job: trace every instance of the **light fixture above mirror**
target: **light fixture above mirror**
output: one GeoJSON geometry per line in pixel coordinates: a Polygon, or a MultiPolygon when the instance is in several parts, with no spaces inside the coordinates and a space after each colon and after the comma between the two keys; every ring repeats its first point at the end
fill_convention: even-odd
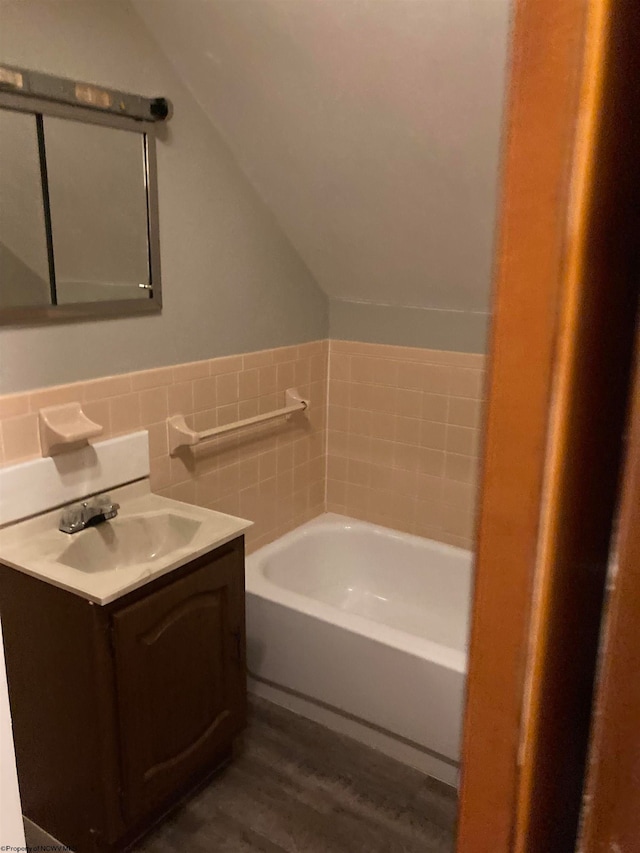
{"type": "Polygon", "coordinates": [[[0,314],[0,325],[19,325],[154,312],[161,310],[161,295],[157,184],[155,149],[155,124],[168,118],[171,105],[163,98],[146,98],[85,83],[5,66],[0,66],[0,314]]]}

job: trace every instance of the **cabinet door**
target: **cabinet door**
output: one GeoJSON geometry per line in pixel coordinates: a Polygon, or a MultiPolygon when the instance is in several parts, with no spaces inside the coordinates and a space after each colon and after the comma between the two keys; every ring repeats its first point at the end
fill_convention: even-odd
{"type": "Polygon", "coordinates": [[[123,804],[128,820],[140,817],[165,801],[200,774],[214,767],[229,748],[232,738],[244,726],[245,704],[243,569],[241,551],[234,550],[115,613],[112,618],[123,787],[123,804]]]}

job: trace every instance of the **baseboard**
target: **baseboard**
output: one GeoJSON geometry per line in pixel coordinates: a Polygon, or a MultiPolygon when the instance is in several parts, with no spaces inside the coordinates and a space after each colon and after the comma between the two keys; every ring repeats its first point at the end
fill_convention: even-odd
{"type": "Polygon", "coordinates": [[[249,676],[247,684],[249,692],[320,724],[331,730],[349,737],[450,786],[457,788],[459,769],[457,765],[382,731],[306,698],[249,676]]]}

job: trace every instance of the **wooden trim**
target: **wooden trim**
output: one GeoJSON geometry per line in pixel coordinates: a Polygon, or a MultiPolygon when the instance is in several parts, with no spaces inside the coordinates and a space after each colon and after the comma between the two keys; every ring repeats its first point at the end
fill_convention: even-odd
{"type": "Polygon", "coordinates": [[[638,143],[636,101],[640,67],[632,33],[637,32],[638,15],[626,0],[591,0],[572,191],[566,242],[565,291],[556,367],[554,403],[550,421],[546,482],[536,573],[525,716],[522,725],[521,773],[515,850],[519,853],[549,848],[574,849],[578,825],[590,724],[589,720],[620,464],[634,335],[637,286],[636,210],[640,183],[634,148],[638,143]]]}
{"type": "MultiPolygon", "coordinates": [[[[534,819],[532,803],[541,759],[541,729],[543,725],[545,681],[548,677],[548,655],[554,653],[553,610],[557,593],[554,586],[557,582],[557,550],[561,525],[565,523],[561,510],[565,473],[570,474],[563,458],[571,441],[572,423],[571,410],[575,385],[579,383],[580,358],[580,314],[584,280],[584,242],[587,229],[595,158],[598,114],[603,94],[603,61],[608,1],[596,0],[592,7],[587,26],[584,64],[573,166],[573,185],[570,201],[568,234],[565,246],[565,289],[555,368],[555,405],[550,411],[546,480],[542,505],[529,640],[529,662],[521,727],[519,760],[520,772],[515,835],[515,853],[525,853],[531,842],[534,819]]],[[[574,803],[578,802],[581,786],[580,761],[570,782],[574,803]]],[[[573,846],[577,821],[576,805],[571,825],[563,844],[573,846]]],[[[590,627],[590,645],[597,641],[597,609],[601,604],[600,594],[596,594],[595,624],[590,627]]],[[[602,562],[596,586],[602,589],[602,562]]],[[[580,729],[584,739],[584,721],[580,729]]]]}
{"type": "Polygon", "coordinates": [[[557,850],[573,849],[577,828],[599,623],[618,466],[633,331],[634,291],[629,275],[629,204],[635,185],[619,178],[630,162],[620,155],[619,144],[630,129],[620,85],[615,22],[624,22],[631,6],[624,0],[580,2],[549,0],[521,0],[516,11],[491,361],[491,378],[480,511],[457,853],[557,850]]]}
{"type": "Polygon", "coordinates": [[[613,582],[604,634],[602,670],[596,704],[594,734],[591,751],[587,804],[580,850],[584,853],[609,853],[614,850],[636,851],[640,834],[640,672],[640,338],[639,334],[630,435],[623,483],[618,548],[617,573],[613,582]]]}
{"type": "Polygon", "coordinates": [[[517,763],[531,601],[543,484],[546,441],[564,257],[564,238],[587,9],[583,0],[526,0],[517,4],[513,31],[511,69],[492,334],[489,393],[485,433],[484,464],[480,502],[473,611],[462,762],[462,772],[457,853],[506,853],[511,850],[518,782],[517,763]]]}

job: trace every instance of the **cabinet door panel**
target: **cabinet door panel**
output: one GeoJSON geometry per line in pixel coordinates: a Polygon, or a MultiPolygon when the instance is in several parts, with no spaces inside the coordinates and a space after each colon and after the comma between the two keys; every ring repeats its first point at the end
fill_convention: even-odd
{"type": "Polygon", "coordinates": [[[242,588],[242,565],[236,552],[232,552],[117,612],[112,616],[125,807],[129,818],[141,816],[189,781],[190,777],[214,767],[235,733],[242,727],[244,714],[244,667],[240,643],[243,621],[242,588]]]}

